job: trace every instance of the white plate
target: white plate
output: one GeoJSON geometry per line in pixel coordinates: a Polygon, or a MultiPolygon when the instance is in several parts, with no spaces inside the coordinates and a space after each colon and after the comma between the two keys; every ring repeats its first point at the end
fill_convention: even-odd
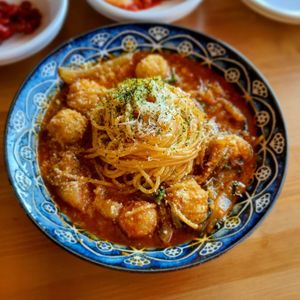
{"type": "MultiPolygon", "coordinates": [[[[48,45],[58,33],[61,28],[65,18],[68,6],[68,0],[31,0],[33,6],[38,8],[42,15],[42,21],[41,25],[34,33],[27,35],[21,34],[17,34],[6,40],[0,45],[0,65],[7,65],[24,59],[36,53],[48,45]]],[[[9,1],[9,2],[20,3],[22,0],[9,1]]]]}
{"type": "Polygon", "coordinates": [[[246,5],[258,13],[264,16],[274,20],[286,23],[295,24],[300,24],[300,0],[242,0],[246,5]]]}
{"type": "Polygon", "coordinates": [[[119,8],[106,2],[105,0],[87,0],[90,5],[97,11],[102,14],[116,21],[127,21],[150,22],[156,22],[170,23],[182,18],[192,12],[203,0],[180,0],[164,1],[160,4],[153,7],[153,8],[137,11],[131,11],[119,8]]]}

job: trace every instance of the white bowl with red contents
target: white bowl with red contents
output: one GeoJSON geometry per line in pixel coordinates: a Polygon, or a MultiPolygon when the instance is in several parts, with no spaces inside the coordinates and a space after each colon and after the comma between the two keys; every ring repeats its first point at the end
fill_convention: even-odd
{"type": "MultiPolygon", "coordinates": [[[[0,45],[0,66],[10,64],[24,59],[36,53],[48,45],[56,36],[62,27],[68,8],[68,0],[29,0],[33,8],[37,8],[41,14],[41,23],[35,31],[29,34],[17,33],[5,40],[0,45]]],[[[4,1],[8,3],[20,4],[23,0],[4,1]]]]}
{"type": "Polygon", "coordinates": [[[175,21],[184,17],[193,11],[203,0],[163,0],[158,4],[150,8],[136,11],[133,11],[121,8],[111,4],[105,0],[86,0],[95,10],[109,18],[114,20],[123,22],[124,21],[148,22],[165,23],[171,23],[175,21]]]}

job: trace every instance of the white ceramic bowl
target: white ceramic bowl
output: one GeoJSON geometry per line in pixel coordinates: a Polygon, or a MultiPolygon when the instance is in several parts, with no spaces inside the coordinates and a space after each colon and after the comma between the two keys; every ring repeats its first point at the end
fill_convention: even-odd
{"type": "Polygon", "coordinates": [[[119,8],[106,2],[105,0],[87,0],[90,5],[97,11],[102,14],[116,21],[134,21],[141,22],[170,23],[182,18],[192,12],[203,0],[164,0],[161,4],[157,5],[152,8],[138,11],[131,11],[119,8]]]}
{"type": "MultiPolygon", "coordinates": [[[[0,45],[0,65],[7,65],[24,59],[38,52],[49,44],[59,32],[63,24],[68,7],[68,0],[30,0],[34,7],[37,7],[40,11],[42,15],[42,22],[39,28],[31,34],[27,35],[21,34],[17,34],[6,40],[0,45]]],[[[22,0],[12,0],[7,2],[19,3],[23,1],[22,0]]]]}
{"type": "Polygon", "coordinates": [[[293,0],[277,1],[265,0],[243,0],[244,3],[250,8],[256,12],[268,18],[281,22],[291,24],[300,24],[300,2],[293,0]]]}

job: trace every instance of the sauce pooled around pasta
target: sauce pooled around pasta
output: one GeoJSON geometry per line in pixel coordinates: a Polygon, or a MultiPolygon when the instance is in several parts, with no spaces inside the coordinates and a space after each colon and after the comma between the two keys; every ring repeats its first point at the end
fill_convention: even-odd
{"type": "Polygon", "coordinates": [[[249,109],[237,91],[219,75],[194,60],[172,53],[152,54],[145,52],[124,55],[105,61],[76,68],[61,68],[59,73],[65,84],[51,102],[44,117],[39,138],[39,163],[43,178],[55,201],[74,223],[98,237],[117,243],[138,247],[164,247],[178,244],[214,231],[217,224],[223,222],[231,211],[234,204],[245,191],[252,179],[255,168],[255,127],[249,109]]]}

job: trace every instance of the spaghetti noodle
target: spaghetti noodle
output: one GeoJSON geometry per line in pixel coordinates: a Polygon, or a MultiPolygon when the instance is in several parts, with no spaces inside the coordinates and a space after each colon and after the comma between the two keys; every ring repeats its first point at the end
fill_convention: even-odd
{"type": "Polygon", "coordinates": [[[158,79],[128,79],[108,94],[99,107],[92,112],[91,117],[93,146],[87,157],[92,158],[99,157],[104,163],[101,167],[102,174],[107,178],[111,179],[117,184],[124,184],[133,186],[144,193],[149,194],[156,192],[163,181],[168,184],[179,181],[192,171],[193,163],[209,133],[209,127],[204,114],[196,105],[189,95],[177,88],[171,86],[158,79]]]}

